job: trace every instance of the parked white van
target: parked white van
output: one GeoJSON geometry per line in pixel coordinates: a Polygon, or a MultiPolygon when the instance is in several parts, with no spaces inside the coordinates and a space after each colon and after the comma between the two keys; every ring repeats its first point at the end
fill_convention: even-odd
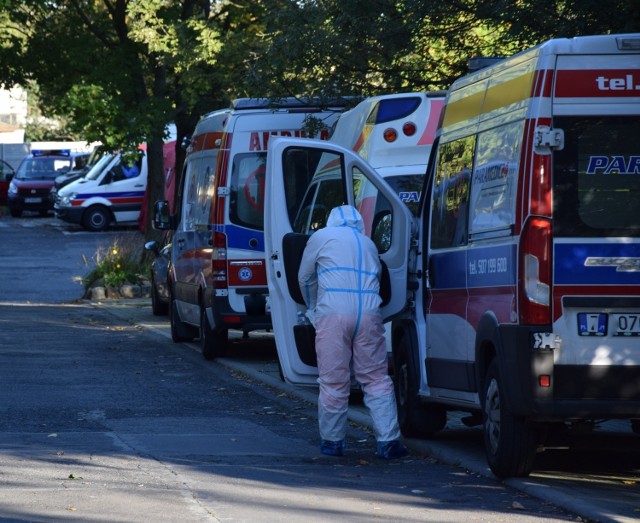
{"type": "Polygon", "coordinates": [[[63,187],[57,192],[54,207],[56,217],[65,221],[81,225],[89,231],[103,231],[112,225],[136,225],[142,208],[147,182],[147,161],[143,150],[139,149],[137,158],[124,158],[118,153],[107,154],[83,177],[63,187]]]}
{"type": "Polygon", "coordinates": [[[367,161],[395,189],[397,194],[415,214],[417,210],[429,158],[445,99],[445,91],[432,91],[428,92],[412,92],[373,96],[365,99],[352,109],[341,114],[330,137],[330,142],[341,145],[354,151],[367,161]]]}
{"type": "MultiPolygon", "coordinates": [[[[207,360],[225,354],[228,346],[228,329],[239,329],[245,332],[272,328],[267,301],[268,292],[266,279],[263,228],[265,171],[268,142],[275,136],[306,137],[310,128],[317,129],[317,137],[326,140],[331,126],[346,105],[342,102],[323,105],[294,98],[275,99],[235,99],[230,108],[212,112],[202,117],[189,144],[174,215],[170,214],[169,201],[157,202],[153,225],[158,230],[173,230],[170,271],[170,315],[172,338],[177,342],[200,338],[202,353],[207,360]]],[[[296,197],[300,200],[305,193],[299,193],[296,197]]]]}
{"type": "Polygon", "coordinates": [[[298,261],[310,229],[294,221],[298,208],[293,195],[306,190],[305,183],[320,175],[317,158],[339,165],[342,183],[334,184],[339,198],[359,208],[388,272],[390,295],[385,297],[384,318],[391,321],[396,390],[401,428],[406,436],[429,436],[445,428],[448,411],[468,412],[467,423],[483,425],[487,462],[497,477],[527,476],[534,467],[535,454],[551,442],[557,430],[592,427],[601,419],[630,419],[633,431],[640,432],[640,137],[640,33],[552,40],[456,81],[448,91],[441,126],[438,130],[416,219],[378,172],[351,151],[333,144],[278,138],[269,143],[265,206],[265,247],[274,332],[284,378],[294,384],[316,385],[317,371],[310,356],[309,337],[297,283],[298,261]],[[307,157],[308,175],[290,168],[290,158],[307,157]]]}

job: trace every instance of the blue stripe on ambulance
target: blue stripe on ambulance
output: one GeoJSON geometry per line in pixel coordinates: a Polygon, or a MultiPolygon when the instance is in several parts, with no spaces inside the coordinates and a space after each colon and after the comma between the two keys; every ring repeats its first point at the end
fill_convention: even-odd
{"type": "Polygon", "coordinates": [[[227,249],[237,249],[253,251],[260,251],[263,255],[265,250],[264,237],[264,232],[234,225],[228,225],[225,227],[217,226],[215,229],[219,232],[224,232],[227,236],[227,249]],[[218,231],[219,228],[223,230],[218,231]]]}
{"type": "Polygon", "coordinates": [[[554,283],[560,285],[582,285],[587,284],[610,285],[640,285],[640,243],[608,243],[554,243],[554,283]]]}
{"type": "Polygon", "coordinates": [[[139,191],[128,191],[116,192],[105,194],[104,192],[86,193],[79,193],[76,198],[76,200],[86,200],[95,197],[110,199],[112,198],[135,197],[144,197],[145,190],[139,191]]]}

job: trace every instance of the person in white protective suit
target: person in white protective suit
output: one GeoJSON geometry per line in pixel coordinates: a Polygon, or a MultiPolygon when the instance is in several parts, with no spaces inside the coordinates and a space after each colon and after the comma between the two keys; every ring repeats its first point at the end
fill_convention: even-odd
{"type": "Polygon", "coordinates": [[[400,458],[408,453],[401,443],[393,385],[387,371],[387,356],[379,294],[381,267],[376,246],[364,233],[363,218],[353,206],[344,205],[332,209],[325,228],[319,230],[310,237],[304,251],[298,275],[299,284],[308,309],[308,315],[316,329],[315,342],[319,375],[319,394],[318,411],[322,454],[343,456],[347,426],[348,403],[351,386],[351,361],[356,379],[363,387],[364,401],[372,416],[374,433],[377,441],[376,456],[387,459],[400,458]]]}

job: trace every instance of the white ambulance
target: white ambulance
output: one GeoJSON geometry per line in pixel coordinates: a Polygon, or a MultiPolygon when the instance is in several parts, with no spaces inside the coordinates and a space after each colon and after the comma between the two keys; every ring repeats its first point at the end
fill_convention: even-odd
{"type": "MultiPolygon", "coordinates": [[[[629,419],[634,431],[640,432],[640,120],[640,33],[552,40],[456,81],[448,92],[417,219],[412,216],[393,189],[361,157],[337,145],[288,139],[273,140],[269,146],[265,214],[265,243],[273,325],[283,374],[289,383],[315,385],[317,370],[309,356],[303,305],[297,300],[297,259],[310,230],[294,227],[291,195],[304,190],[305,177],[289,168],[290,158],[330,158],[341,170],[340,197],[360,209],[387,268],[390,291],[382,312],[391,321],[400,425],[406,436],[429,436],[445,428],[448,410],[469,413],[464,422],[483,425],[487,461],[497,477],[526,476],[533,470],[536,453],[551,443],[557,430],[592,427],[601,419],[629,419]]],[[[311,174],[317,167],[309,160],[311,174]]]]}
{"type": "MultiPolygon", "coordinates": [[[[344,101],[324,105],[295,98],[274,99],[235,99],[230,108],[206,114],[199,122],[189,145],[175,211],[171,216],[168,201],[157,202],[153,224],[156,229],[173,230],[170,278],[170,315],[172,338],[177,342],[199,338],[203,356],[209,360],[226,353],[228,345],[228,329],[239,329],[245,332],[272,328],[267,302],[263,223],[266,156],[268,143],[274,136],[306,137],[310,129],[317,129],[316,138],[327,139],[332,125],[345,106],[344,101]]],[[[293,196],[296,201],[302,199],[304,192],[293,196]]]]}
{"type": "Polygon", "coordinates": [[[90,231],[97,232],[106,230],[112,225],[137,225],[144,199],[147,182],[147,164],[145,151],[140,149],[136,158],[124,158],[118,153],[105,154],[91,170],[83,177],[61,188],[55,195],[54,210],[56,217],[67,222],[78,224],[90,231]]]}
{"type": "Polygon", "coordinates": [[[341,114],[331,135],[330,141],[355,151],[384,177],[414,214],[416,213],[429,157],[445,99],[445,91],[433,91],[429,92],[411,92],[368,97],[352,109],[341,114]]]}

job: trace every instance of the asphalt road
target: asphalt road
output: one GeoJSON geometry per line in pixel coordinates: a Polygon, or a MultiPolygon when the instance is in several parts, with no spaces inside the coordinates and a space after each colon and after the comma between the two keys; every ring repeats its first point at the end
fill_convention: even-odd
{"type": "Polygon", "coordinates": [[[446,431],[431,441],[407,440],[412,455],[395,463],[375,460],[368,417],[359,403],[352,404],[348,456],[340,459],[319,456],[314,392],[292,388],[279,380],[272,337],[267,334],[244,339],[236,332],[231,357],[213,363],[202,360],[195,344],[172,344],[166,319],[154,317],[146,300],[92,302],[78,301],[82,289],[77,280],[89,269],[83,262],[116,234],[137,234],[130,230],[93,235],[67,229],[53,218],[16,219],[0,217],[0,496],[0,521],[372,521],[576,521],[637,521],[640,514],[638,438],[620,424],[602,426],[594,434],[572,441],[573,449],[541,453],[535,474],[526,480],[495,481],[485,465],[479,430],[465,428],[453,416],[446,431]]]}

